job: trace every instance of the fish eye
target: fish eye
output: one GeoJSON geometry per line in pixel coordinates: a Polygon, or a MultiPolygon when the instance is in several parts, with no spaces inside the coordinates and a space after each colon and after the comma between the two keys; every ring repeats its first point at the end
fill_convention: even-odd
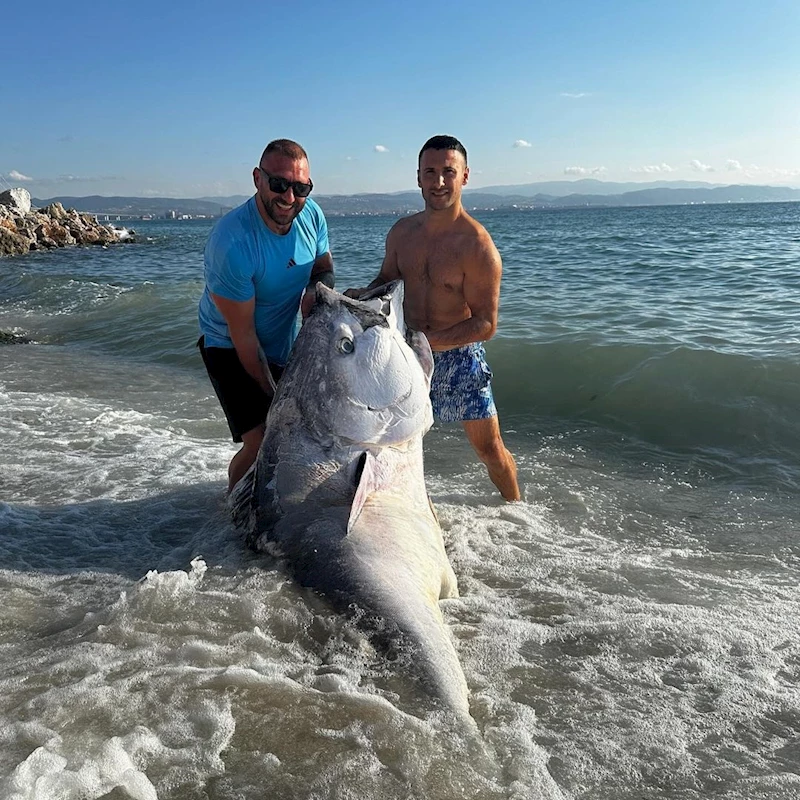
{"type": "Polygon", "coordinates": [[[345,337],[339,341],[337,350],[338,349],[340,353],[345,354],[349,354],[353,353],[355,348],[354,342],[351,338],[345,337]]]}

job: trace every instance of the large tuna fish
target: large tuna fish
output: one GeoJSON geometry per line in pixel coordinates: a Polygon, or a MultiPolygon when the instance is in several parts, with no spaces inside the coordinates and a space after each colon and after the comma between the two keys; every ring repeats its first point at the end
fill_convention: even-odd
{"type": "Polygon", "coordinates": [[[235,487],[230,500],[235,521],[246,528],[250,545],[282,556],[297,581],[320,592],[341,612],[356,611],[363,623],[379,621],[376,627],[410,650],[411,659],[429,693],[460,715],[468,715],[467,685],[437,601],[457,595],[456,579],[443,547],[442,533],[424,484],[422,438],[433,422],[428,386],[433,367],[431,350],[423,334],[407,331],[403,317],[403,283],[398,280],[354,301],[318,283],[316,302],[297,339],[268,416],[265,436],[254,469],[235,487]]]}

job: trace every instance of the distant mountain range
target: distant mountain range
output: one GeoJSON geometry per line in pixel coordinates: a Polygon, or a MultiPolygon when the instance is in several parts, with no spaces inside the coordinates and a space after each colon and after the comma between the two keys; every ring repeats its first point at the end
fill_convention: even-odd
{"type": "MultiPolygon", "coordinates": [[[[663,181],[644,183],[618,183],[586,179],[573,181],[556,181],[514,185],[503,185],[464,190],[464,205],[471,211],[513,207],[520,208],[546,208],[604,206],[630,206],[800,201],[800,188],[748,185],[725,185],[685,181],[663,181]]],[[[35,206],[42,207],[56,201],[69,208],[111,216],[136,217],[150,216],[163,218],[167,215],[217,217],[248,199],[247,195],[187,199],[171,198],[107,197],[95,195],[87,197],[58,197],[32,200],[35,206]]],[[[423,205],[419,190],[405,192],[344,195],[314,195],[327,215],[357,215],[406,214],[421,210],[423,205]]]]}

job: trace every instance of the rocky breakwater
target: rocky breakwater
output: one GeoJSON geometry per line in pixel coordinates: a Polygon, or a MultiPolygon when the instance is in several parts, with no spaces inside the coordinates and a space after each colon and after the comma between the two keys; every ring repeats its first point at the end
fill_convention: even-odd
{"type": "Polygon", "coordinates": [[[72,209],[65,210],[60,202],[53,203],[42,209],[32,209],[30,193],[22,188],[13,188],[0,194],[0,256],[7,255],[23,254],[33,250],[48,249],[76,245],[107,245],[124,241],[133,241],[133,231],[121,230],[98,223],[92,215],[72,209]]]}

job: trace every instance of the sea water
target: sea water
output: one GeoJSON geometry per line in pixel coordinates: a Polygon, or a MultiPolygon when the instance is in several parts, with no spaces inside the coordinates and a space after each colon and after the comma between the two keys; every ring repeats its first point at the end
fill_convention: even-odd
{"type": "MultiPolygon", "coordinates": [[[[248,552],[223,509],[227,465],[235,449],[194,345],[207,221],[136,221],[136,244],[51,251],[0,260],[0,330],[32,341],[0,346],[0,797],[17,799],[286,798],[514,798],[783,800],[800,796],[800,204],[475,212],[499,247],[504,266],[498,334],[487,346],[503,435],[518,464],[523,502],[503,503],[457,426],[436,425],[425,439],[427,479],[462,595],[441,604],[467,677],[478,736],[465,736],[406,679],[403,658],[389,662],[320,601],[291,582],[276,561],[248,552]]],[[[330,237],[340,288],[364,285],[379,269],[391,217],[330,218],[330,237]]]]}

